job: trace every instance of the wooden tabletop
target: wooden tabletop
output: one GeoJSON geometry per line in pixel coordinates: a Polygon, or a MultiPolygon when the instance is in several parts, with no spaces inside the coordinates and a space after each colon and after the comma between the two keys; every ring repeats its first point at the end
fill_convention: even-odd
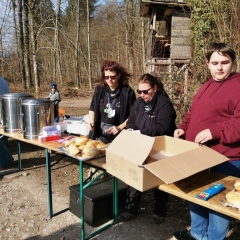
{"type": "MultiPolygon", "coordinates": [[[[64,143],[59,143],[55,141],[41,142],[36,139],[31,140],[27,139],[24,138],[23,134],[19,133],[7,133],[2,129],[0,129],[0,135],[4,135],[10,138],[14,139],[27,143],[37,146],[53,151],[61,153],[64,153],[58,149],[63,146],[64,146],[64,143]]],[[[105,157],[100,157],[102,158],[97,158],[85,161],[87,165],[88,164],[99,168],[106,169],[106,161],[105,157]]],[[[65,138],[69,136],[70,135],[63,135],[63,138],[65,138]]]]}
{"type": "Polygon", "coordinates": [[[225,194],[229,191],[233,189],[234,184],[237,180],[240,181],[240,179],[232,176],[228,176],[217,173],[206,171],[204,171],[187,178],[177,182],[173,184],[163,184],[159,186],[159,189],[184,199],[206,207],[240,220],[240,210],[231,207],[227,207],[222,204],[222,200],[224,200],[225,194]],[[225,188],[226,189],[206,201],[194,197],[198,194],[202,192],[216,183],[222,183],[225,188]]]}
{"type": "MultiPolygon", "coordinates": [[[[240,220],[240,210],[229,207],[223,206],[222,201],[226,193],[232,189],[234,184],[237,180],[240,181],[240,179],[235,177],[223,175],[222,174],[206,171],[204,171],[187,178],[177,182],[173,184],[163,184],[159,186],[159,189],[181,198],[195,203],[206,207],[230,216],[240,220]],[[206,201],[195,198],[196,195],[202,192],[208,188],[217,183],[222,183],[225,188],[225,190],[219,193],[213,197],[206,201]]],[[[19,134],[13,133],[14,134],[6,133],[0,128],[0,134],[31,144],[47,149],[58,152],[59,150],[58,148],[64,145],[56,142],[48,142],[42,143],[37,140],[32,140],[24,139],[23,134],[19,134]]],[[[98,158],[85,161],[85,163],[99,168],[106,169],[106,161],[105,157],[100,157],[102,158],[98,158]]],[[[68,137],[66,135],[62,137],[68,137]]]]}

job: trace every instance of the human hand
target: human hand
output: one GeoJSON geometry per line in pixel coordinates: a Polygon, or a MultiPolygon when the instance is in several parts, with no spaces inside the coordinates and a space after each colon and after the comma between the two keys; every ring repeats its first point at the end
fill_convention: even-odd
{"type": "Polygon", "coordinates": [[[114,135],[118,134],[121,130],[120,127],[116,126],[113,126],[108,129],[107,130],[108,134],[113,134],[114,135]]]}
{"type": "Polygon", "coordinates": [[[181,129],[176,129],[174,132],[174,137],[176,138],[180,138],[180,137],[185,135],[185,131],[181,129]]]}
{"type": "Polygon", "coordinates": [[[94,123],[88,123],[88,128],[92,131],[94,131],[94,123]]]}
{"type": "Polygon", "coordinates": [[[195,138],[195,142],[201,144],[202,144],[210,140],[212,140],[212,135],[210,130],[208,129],[206,129],[202,131],[197,134],[195,138]]]}

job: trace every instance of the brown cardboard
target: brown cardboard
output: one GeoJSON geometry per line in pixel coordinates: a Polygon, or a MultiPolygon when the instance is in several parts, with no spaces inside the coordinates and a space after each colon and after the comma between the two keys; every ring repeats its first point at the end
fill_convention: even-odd
{"type": "Polygon", "coordinates": [[[228,158],[205,146],[200,146],[196,143],[191,142],[167,136],[151,137],[136,133],[132,131],[123,130],[113,141],[106,150],[106,161],[107,171],[114,176],[120,179],[129,185],[141,191],[143,191],[158,186],[164,182],[169,184],[188,177],[194,174],[224,162],[228,160],[228,158]],[[146,158],[155,161],[150,163],[145,163],[146,158]]]}

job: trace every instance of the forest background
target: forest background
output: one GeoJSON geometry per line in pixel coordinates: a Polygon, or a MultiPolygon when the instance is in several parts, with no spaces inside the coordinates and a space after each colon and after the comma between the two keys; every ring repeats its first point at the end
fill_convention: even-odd
{"type": "MultiPolygon", "coordinates": [[[[150,36],[150,19],[140,17],[140,0],[107,0],[103,1],[91,0],[0,0],[1,7],[0,30],[0,75],[7,80],[11,88],[11,93],[20,91],[33,93],[37,97],[45,96],[51,82],[56,82],[62,94],[67,97],[77,97],[81,95],[85,96],[91,93],[100,76],[100,69],[102,62],[106,59],[112,59],[119,62],[133,74],[132,87],[136,90],[138,77],[146,72],[146,44],[150,36]]],[[[210,43],[222,41],[228,43],[235,49],[237,56],[235,70],[239,72],[240,50],[240,0],[186,0],[191,12],[191,38],[192,58],[191,63],[188,67],[189,75],[187,95],[181,92],[180,100],[174,98],[175,94],[174,84],[184,82],[184,76],[173,69],[170,75],[160,76],[177,110],[180,120],[188,109],[195,91],[207,80],[209,74],[205,64],[205,54],[210,43]]]]}

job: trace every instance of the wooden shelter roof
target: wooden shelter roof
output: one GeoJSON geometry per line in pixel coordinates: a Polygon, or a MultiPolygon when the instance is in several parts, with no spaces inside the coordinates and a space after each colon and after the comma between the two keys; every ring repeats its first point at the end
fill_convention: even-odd
{"type": "Polygon", "coordinates": [[[187,5],[187,0],[141,0],[140,7],[140,16],[143,17],[151,17],[153,9],[156,9],[156,15],[158,19],[156,20],[160,20],[162,17],[166,17],[172,14],[172,9],[180,7],[178,8],[186,7],[187,5]]]}

